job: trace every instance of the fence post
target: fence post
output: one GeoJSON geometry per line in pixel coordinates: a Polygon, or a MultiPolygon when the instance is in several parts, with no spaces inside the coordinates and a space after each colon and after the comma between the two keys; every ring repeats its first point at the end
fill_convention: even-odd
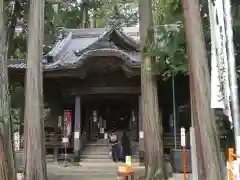
{"type": "Polygon", "coordinates": [[[186,172],[187,164],[186,166],[187,161],[186,157],[187,159],[186,152],[186,139],[185,132],[185,128],[182,127],[181,130],[181,144],[182,148],[183,162],[184,179],[185,180],[187,180],[187,176],[186,172]]]}

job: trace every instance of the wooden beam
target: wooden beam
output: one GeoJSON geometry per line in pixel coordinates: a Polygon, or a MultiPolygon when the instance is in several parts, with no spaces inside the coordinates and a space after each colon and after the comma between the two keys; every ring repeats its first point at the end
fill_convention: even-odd
{"type": "Polygon", "coordinates": [[[86,87],[82,89],[78,89],[72,90],[72,94],[74,95],[78,95],[97,94],[140,94],[140,87],[111,87],[107,86],[109,87],[86,87]]]}

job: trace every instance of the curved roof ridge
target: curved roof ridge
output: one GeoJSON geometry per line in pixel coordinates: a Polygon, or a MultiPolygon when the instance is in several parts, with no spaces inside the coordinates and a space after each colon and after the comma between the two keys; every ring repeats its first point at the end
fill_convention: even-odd
{"type": "Polygon", "coordinates": [[[123,60],[124,60],[125,64],[126,64],[133,67],[139,67],[140,62],[139,57],[139,53],[136,52],[137,56],[134,56],[136,57],[134,60],[134,57],[132,54],[128,54],[128,53],[122,50],[109,48],[100,48],[102,49],[91,50],[84,52],[81,56],[70,62],[68,61],[64,61],[64,59],[62,59],[54,63],[46,65],[45,68],[45,70],[50,71],[57,69],[74,69],[78,68],[89,58],[99,56],[113,56],[118,57],[123,60]]]}
{"type": "Polygon", "coordinates": [[[66,36],[68,37],[66,37],[62,40],[58,42],[54,48],[52,48],[52,49],[48,54],[47,52],[47,56],[51,56],[55,57],[63,48],[71,39],[72,38],[72,34],[71,32],[66,36]]]}
{"type": "Polygon", "coordinates": [[[115,29],[112,28],[105,28],[106,30],[101,36],[97,38],[97,40],[83,49],[79,51],[77,50],[74,52],[75,54],[80,55],[80,54],[85,52],[86,51],[90,48],[93,47],[108,35],[115,29]]]}
{"type": "MultiPolygon", "coordinates": [[[[83,49],[78,52],[74,52],[74,53],[78,53],[77,54],[82,52],[86,49],[89,48],[89,47],[94,45],[98,42],[103,38],[110,32],[111,32],[111,29],[109,29],[109,30],[104,32],[96,41],[83,49]]],[[[62,58],[52,63],[48,64],[47,63],[45,67],[48,69],[51,69],[55,67],[55,66],[59,66],[57,65],[64,61],[64,59],[62,58]]]]}
{"type": "Polygon", "coordinates": [[[78,67],[84,62],[80,62],[85,60],[91,57],[98,56],[102,56],[104,53],[104,56],[116,56],[124,60],[127,64],[136,65],[136,63],[129,62],[129,60],[133,61],[138,62],[130,56],[129,55],[128,53],[124,51],[119,49],[105,48],[100,48],[102,49],[91,50],[84,53],[78,58],[74,61],[76,62],[72,62],[72,65],[77,68],[78,67]]]}
{"type": "Polygon", "coordinates": [[[80,56],[82,52],[83,53],[87,51],[88,51],[89,48],[94,47],[97,43],[114,31],[126,42],[130,44],[138,50],[140,50],[140,44],[132,38],[125,33],[120,29],[118,29],[111,27],[113,28],[104,28],[108,31],[106,31],[94,42],[88,46],[83,49],[78,51],[77,49],[74,53],[79,56],[80,56]]]}
{"type": "Polygon", "coordinates": [[[136,28],[126,28],[120,29],[112,27],[108,28],[96,28],[76,29],[63,29],[64,33],[68,33],[67,37],[60,41],[55,45],[50,52],[48,52],[46,56],[51,56],[56,61],[55,57],[63,50],[70,41],[71,39],[78,38],[90,38],[94,37],[97,39],[82,49],[79,49],[73,50],[75,54],[80,54],[86,51],[91,47],[95,46],[100,41],[108,35],[114,31],[127,43],[131,45],[137,49],[137,50],[141,49],[139,44],[135,39],[130,36],[133,35],[137,35],[138,32],[136,28]]]}
{"type": "Polygon", "coordinates": [[[65,29],[65,32],[69,32],[67,33],[71,32],[73,35],[74,36],[78,36],[82,37],[91,36],[91,35],[94,36],[100,36],[109,29],[105,28],[82,28],[80,29],[65,29]]]}
{"type": "Polygon", "coordinates": [[[129,43],[133,45],[137,50],[140,50],[140,44],[134,39],[129,35],[122,30],[121,29],[117,29],[116,32],[117,33],[122,37],[125,42],[126,40],[128,44],[129,43]]]}

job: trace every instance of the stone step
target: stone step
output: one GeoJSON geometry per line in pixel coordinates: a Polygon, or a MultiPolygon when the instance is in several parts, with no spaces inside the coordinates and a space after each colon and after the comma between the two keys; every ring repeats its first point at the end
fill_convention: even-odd
{"type": "Polygon", "coordinates": [[[103,159],[97,159],[86,158],[79,160],[84,163],[111,163],[112,161],[113,160],[109,158],[103,159]]]}
{"type": "MultiPolygon", "coordinates": [[[[88,156],[91,157],[89,156],[96,157],[94,156],[99,157],[97,156],[101,157],[104,157],[109,156],[109,152],[103,153],[90,153],[84,152],[86,153],[82,153],[81,156],[82,157],[86,157],[88,156]]],[[[133,157],[139,157],[139,153],[134,153],[130,155],[133,157]]]]}
{"type": "MultiPolygon", "coordinates": [[[[109,147],[105,148],[92,147],[90,148],[91,147],[86,147],[82,153],[82,155],[109,155],[110,148],[109,147]]],[[[139,151],[134,149],[132,150],[133,154],[134,155],[139,155],[139,151]]]]}
{"type": "Polygon", "coordinates": [[[85,151],[81,154],[84,155],[108,155],[109,153],[109,151],[105,151],[101,152],[97,151],[99,152],[93,151],[85,151]]]}
{"type": "MultiPolygon", "coordinates": [[[[85,150],[87,148],[91,149],[92,148],[107,149],[110,147],[108,143],[108,145],[100,144],[85,144],[85,150]]],[[[139,149],[139,145],[131,145],[131,148],[135,149],[139,149]]]]}
{"type": "MultiPolygon", "coordinates": [[[[102,159],[98,159],[84,158],[86,159],[81,159],[81,162],[86,163],[112,163],[112,159],[110,158],[102,159]]],[[[133,160],[132,158],[132,163],[137,163],[140,161],[138,159],[134,158],[133,160]]]]}
{"type": "Polygon", "coordinates": [[[109,159],[110,158],[109,154],[82,154],[81,157],[81,159],[88,159],[86,158],[93,159],[109,159]]]}
{"type": "Polygon", "coordinates": [[[89,146],[100,146],[98,147],[104,146],[109,147],[109,144],[101,143],[87,143],[84,145],[89,146]]]}
{"type": "MultiPolygon", "coordinates": [[[[85,151],[81,154],[84,155],[109,155],[109,151],[85,151]]],[[[139,156],[139,152],[133,152],[132,155],[135,156],[139,156]]]]}
{"type": "MultiPolygon", "coordinates": [[[[109,155],[109,154],[104,155],[94,154],[89,155],[91,154],[83,154],[82,156],[81,154],[81,159],[88,159],[86,158],[93,159],[110,159],[108,158],[112,159],[111,158],[109,155]]],[[[137,159],[140,157],[137,155],[132,155],[132,159],[137,159]]]]}
{"type": "Polygon", "coordinates": [[[104,155],[109,154],[110,149],[109,151],[109,149],[105,150],[84,150],[82,154],[97,154],[104,155]]]}
{"type": "Polygon", "coordinates": [[[97,149],[100,150],[109,149],[109,146],[95,146],[93,145],[89,146],[91,145],[86,145],[84,149],[91,150],[97,149]]]}
{"type": "MultiPolygon", "coordinates": [[[[110,151],[109,149],[107,150],[94,150],[88,151],[90,150],[85,150],[81,153],[84,155],[108,155],[110,151]]],[[[139,155],[139,151],[133,151],[132,154],[135,155],[139,155]]]]}

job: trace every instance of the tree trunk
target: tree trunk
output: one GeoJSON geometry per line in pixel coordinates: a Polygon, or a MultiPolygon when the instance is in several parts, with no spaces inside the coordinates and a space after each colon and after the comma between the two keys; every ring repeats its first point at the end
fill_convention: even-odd
{"type": "Polygon", "coordinates": [[[47,177],[46,172],[45,153],[44,138],[44,134],[43,103],[43,99],[42,64],[43,55],[42,54],[43,45],[44,25],[44,0],[30,0],[29,10],[28,31],[28,46],[27,63],[26,80],[25,103],[24,135],[25,147],[24,146],[25,160],[25,180],[46,180],[47,177]]]}
{"type": "Polygon", "coordinates": [[[188,49],[191,50],[192,59],[189,59],[190,73],[193,89],[193,98],[194,104],[193,111],[195,112],[197,117],[195,122],[199,128],[200,137],[201,145],[202,143],[204,158],[203,156],[204,164],[204,169],[206,173],[206,180],[221,180],[225,179],[225,177],[221,160],[219,140],[217,136],[217,132],[216,125],[212,110],[210,107],[210,78],[207,60],[207,56],[206,52],[204,39],[202,29],[202,25],[200,15],[200,9],[198,0],[182,0],[185,22],[185,27],[188,49]]]}
{"type": "MultiPolygon", "coordinates": [[[[190,91],[191,109],[191,115],[192,127],[194,128],[195,142],[199,142],[197,143],[196,144],[196,154],[197,158],[198,178],[200,180],[206,180],[206,174],[204,166],[204,163],[203,148],[200,133],[198,121],[200,121],[196,118],[198,118],[196,111],[196,109],[194,99],[194,94],[193,89],[194,91],[194,86],[191,74],[189,77],[190,91]]],[[[191,47],[188,47],[188,58],[190,62],[192,59],[192,54],[191,47]]],[[[190,65],[189,68],[189,72],[192,72],[191,67],[190,65]]]]}
{"type": "Polygon", "coordinates": [[[19,0],[15,0],[14,8],[12,13],[11,16],[9,25],[8,30],[8,56],[10,56],[11,52],[12,52],[14,47],[13,44],[13,38],[15,33],[15,29],[17,24],[17,18],[20,17],[21,9],[21,2],[19,0]]]}
{"type": "Polygon", "coordinates": [[[83,11],[83,28],[89,28],[89,11],[88,13],[89,9],[88,4],[84,4],[83,11]]]}
{"type": "Polygon", "coordinates": [[[96,6],[93,10],[92,24],[92,28],[96,28],[97,26],[97,9],[96,6]]]}
{"type": "MultiPolygon", "coordinates": [[[[165,175],[163,155],[163,149],[162,126],[162,116],[159,116],[159,109],[157,87],[157,78],[152,73],[152,61],[151,57],[143,53],[142,59],[141,76],[141,81],[142,103],[143,123],[144,139],[145,163],[145,180],[158,180],[167,179],[165,175]]],[[[153,41],[153,29],[152,8],[152,4],[151,0],[139,0],[140,24],[140,33],[141,45],[143,50],[149,48],[153,41]]]]}
{"type": "Polygon", "coordinates": [[[5,159],[2,165],[4,166],[5,164],[7,171],[7,180],[16,180],[16,173],[14,161],[13,151],[12,136],[9,107],[10,100],[9,98],[8,81],[7,60],[7,52],[8,50],[6,25],[4,17],[5,17],[4,8],[4,1],[0,0],[0,73],[0,125],[0,135],[4,143],[4,148],[3,154],[5,159]]]}
{"type": "Polygon", "coordinates": [[[4,137],[0,136],[0,176],[1,180],[8,180],[8,175],[6,171],[7,170],[5,160],[4,149],[4,145],[3,138],[4,137]]]}

